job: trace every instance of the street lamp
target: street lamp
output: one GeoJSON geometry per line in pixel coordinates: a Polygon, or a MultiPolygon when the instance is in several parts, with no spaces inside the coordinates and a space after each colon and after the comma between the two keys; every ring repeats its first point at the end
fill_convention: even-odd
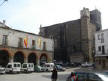
{"type": "Polygon", "coordinates": [[[52,45],[53,51],[53,52],[52,59],[54,63],[54,37],[52,35],[51,38],[53,42],[53,47],[52,45]]]}

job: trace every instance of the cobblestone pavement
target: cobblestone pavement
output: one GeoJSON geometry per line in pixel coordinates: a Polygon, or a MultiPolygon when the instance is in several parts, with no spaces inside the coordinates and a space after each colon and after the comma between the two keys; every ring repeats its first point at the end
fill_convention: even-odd
{"type": "MultiPolygon", "coordinates": [[[[33,73],[21,74],[23,73],[19,74],[8,74],[0,75],[0,81],[51,81],[51,72],[43,72],[39,73],[33,73]]],[[[66,81],[66,79],[68,76],[72,71],[76,71],[85,70],[84,68],[82,69],[81,70],[79,66],[78,68],[72,68],[65,70],[67,71],[62,72],[58,72],[58,80],[56,81],[66,81]]]]}
{"type": "MultiPolygon", "coordinates": [[[[36,73],[22,74],[8,74],[0,75],[0,81],[51,81],[51,77],[50,79],[51,75],[51,72],[45,72],[43,73],[36,73]]],[[[66,81],[67,76],[71,73],[69,72],[58,72],[58,81],[66,81]]]]}

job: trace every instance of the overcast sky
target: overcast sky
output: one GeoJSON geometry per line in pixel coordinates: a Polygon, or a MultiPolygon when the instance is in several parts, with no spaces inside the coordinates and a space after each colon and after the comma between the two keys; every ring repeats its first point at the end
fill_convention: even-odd
{"type": "MultiPolygon", "coordinates": [[[[0,7],[0,21],[5,20],[6,20],[6,24],[11,27],[11,28],[25,31],[35,33],[37,33],[38,35],[40,24],[43,26],[46,26],[58,23],[66,22],[67,21],[75,20],[80,18],[80,10],[84,9],[82,8],[84,7],[89,8],[90,11],[96,8],[96,9],[100,10],[101,14],[102,24],[103,29],[107,29],[108,27],[108,23],[107,25],[108,19],[108,1],[106,0],[8,0],[8,2],[6,2],[1,6],[0,7]]],[[[4,0],[0,0],[0,3],[4,2],[2,1],[4,0]]]]}

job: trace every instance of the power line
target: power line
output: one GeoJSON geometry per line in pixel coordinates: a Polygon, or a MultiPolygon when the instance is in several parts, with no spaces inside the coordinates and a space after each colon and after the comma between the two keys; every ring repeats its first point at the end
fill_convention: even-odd
{"type": "Polygon", "coordinates": [[[4,0],[0,5],[1,6],[7,1],[9,0],[4,0]]]}

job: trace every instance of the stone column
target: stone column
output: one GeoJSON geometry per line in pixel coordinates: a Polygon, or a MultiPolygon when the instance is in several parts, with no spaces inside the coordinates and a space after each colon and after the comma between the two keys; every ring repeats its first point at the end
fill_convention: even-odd
{"type": "Polygon", "coordinates": [[[13,62],[14,60],[14,56],[9,56],[9,62],[13,62]]]}
{"type": "Polygon", "coordinates": [[[37,58],[37,65],[40,65],[40,60],[41,59],[37,58]]]}
{"type": "Polygon", "coordinates": [[[26,57],[24,57],[24,63],[28,63],[28,58],[26,57]]]}

